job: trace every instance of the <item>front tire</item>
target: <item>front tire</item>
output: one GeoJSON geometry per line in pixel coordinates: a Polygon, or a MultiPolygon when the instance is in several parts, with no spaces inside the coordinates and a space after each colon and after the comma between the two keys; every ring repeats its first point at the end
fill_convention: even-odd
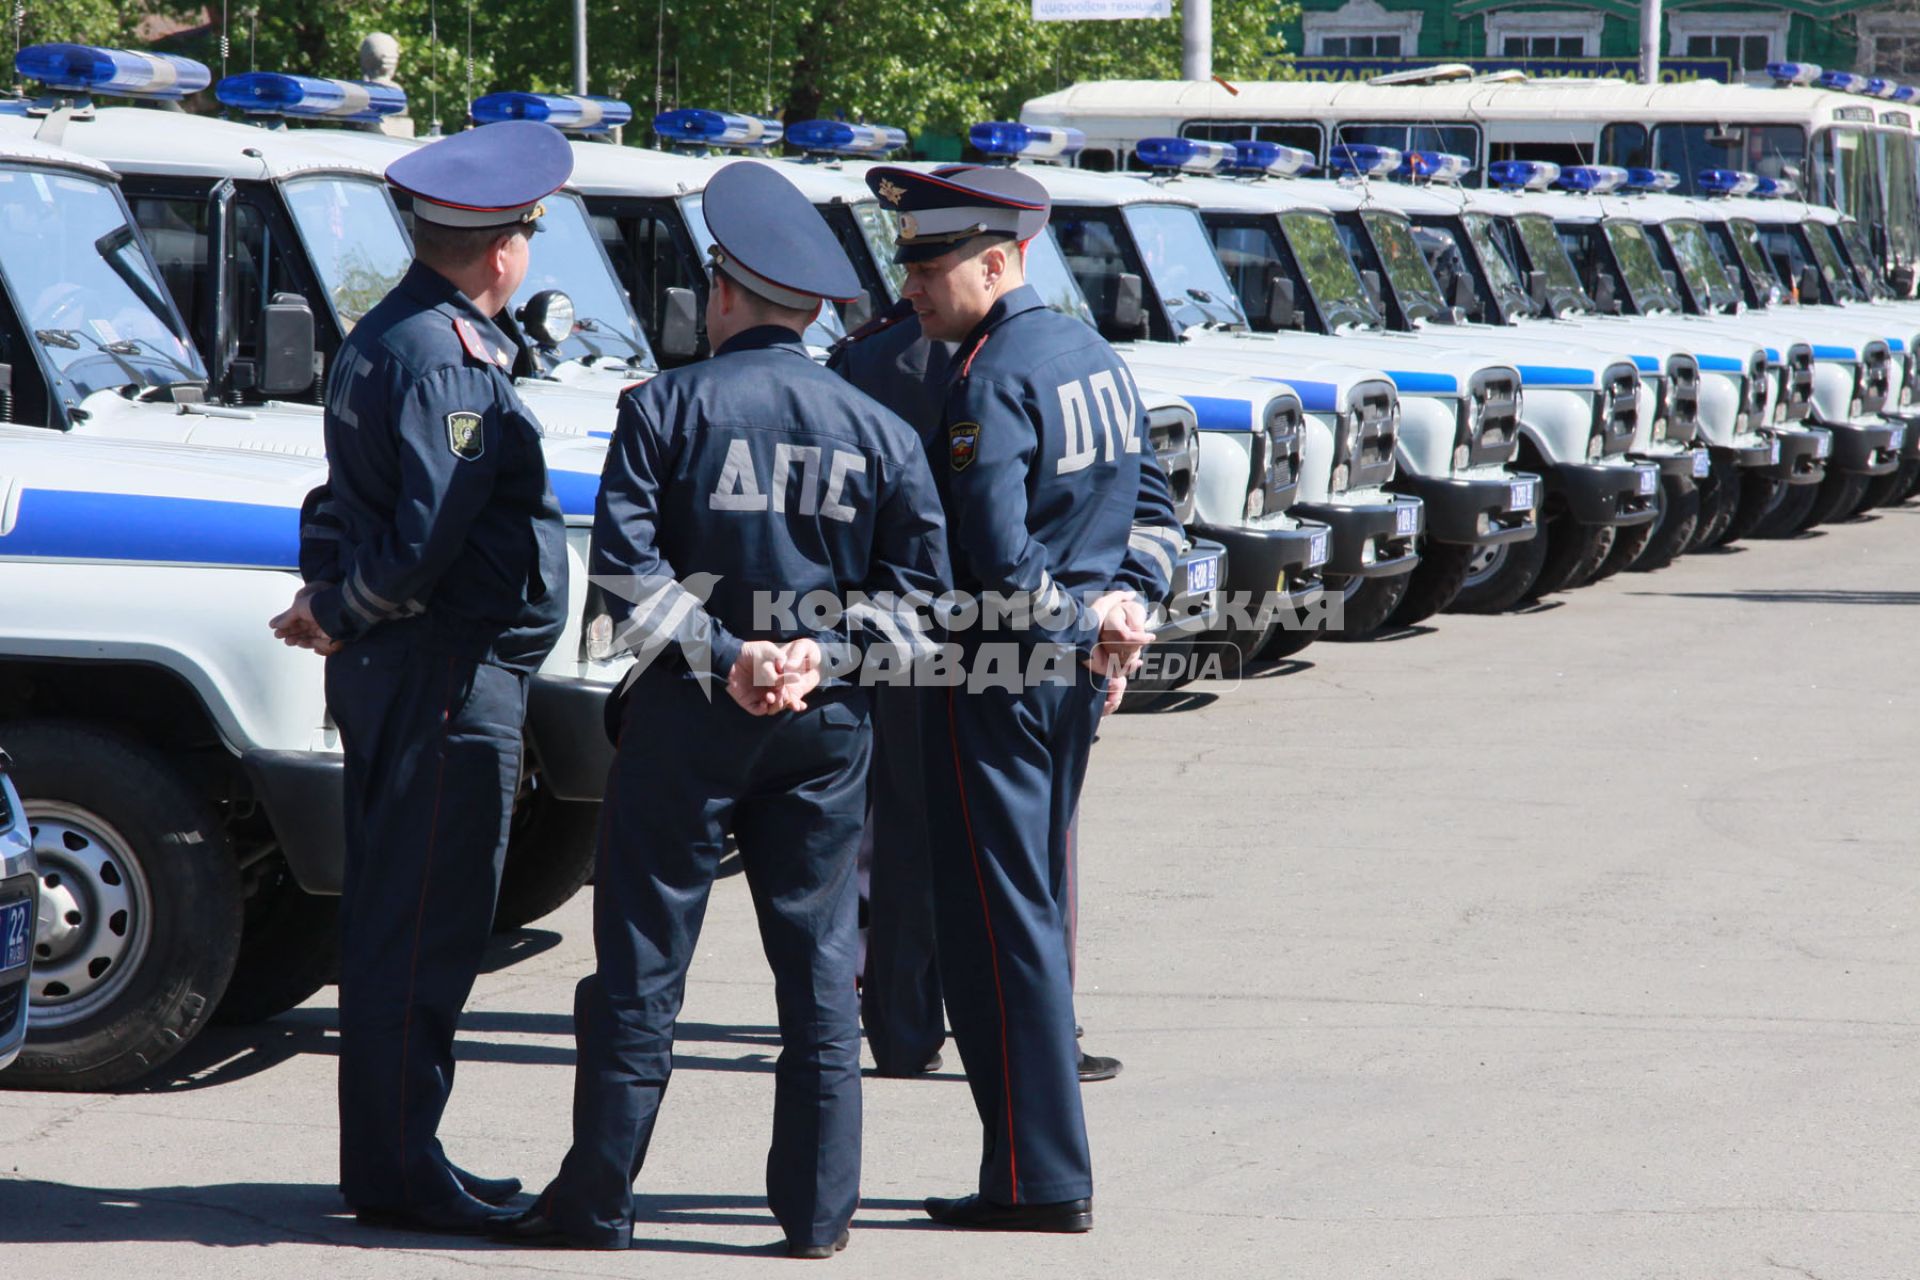
{"type": "Polygon", "coordinates": [[[1527,596],[1539,574],[1547,554],[1546,533],[1543,527],[1532,538],[1475,549],[1461,588],[1448,608],[1450,612],[1484,614],[1503,612],[1516,606],[1527,596]]]}
{"type": "Polygon", "coordinates": [[[1328,627],[1325,633],[1330,640],[1355,641],[1368,639],[1381,630],[1407,593],[1411,571],[1386,577],[1328,577],[1327,592],[1340,592],[1343,597],[1341,620],[1338,628],[1328,627]]]}
{"type": "Polygon", "coordinates": [[[1699,487],[1699,512],[1691,542],[1681,551],[1698,551],[1718,546],[1733,539],[1730,531],[1745,500],[1745,482],[1740,468],[1730,462],[1716,460],[1711,463],[1710,475],[1699,487]]]}
{"type": "Polygon", "coordinates": [[[74,1091],[106,1090],[129,1083],[167,1061],[196,1036],[216,1008],[232,976],[242,931],[241,888],[224,829],[200,793],[157,752],[117,734],[76,722],[42,721],[10,725],[6,734],[40,866],[43,928],[36,940],[27,1044],[0,1082],[13,1087],[74,1091]]]}
{"type": "Polygon", "coordinates": [[[1430,543],[1423,549],[1421,561],[1407,578],[1407,587],[1400,602],[1387,620],[1392,627],[1410,627],[1423,622],[1449,607],[1461,591],[1478,548],[1472,545],[1430,543]]]}
{"type": "Polygon", "coordinates": [[[231,979],[212,1017],[221,1025],[252,1025],[296,1007],[337,977],[339,897],[309,894],[300,887],[283,857],[275,855],[259,868],[250,869],[239,952],[231,979]]]}
{"type": "Polygon", "coordinates": [[[1663,479],[1661,513],[1654,525],[1646,546],[1631,567],[1634,572],[1652,572],[1666,567],[1692,544],[1702,513],[1702,492],[1696,485],[1677,478],[1663,479]]]}
{"type": "Polygon", "coordinates": [[[1920,470],[1920,463],[1910,461],[1902,463],[1894,472],[1870,478],[1858,505],[1851,514],[1857,516],[1881,507],[1899,505],[1912,481],[1911,471],[1920,470]]]}
{"type": "Polygon", "coordinates": [[[1806,486],[1816,490],[1812,505],[1793,531],[1803,532],[1817,525],[1833,523],[1850,517],[1859,506],[1869,483],[1874,477],[1856,474],[1836,475],[1830,472],[1819,486],[1806,486]]]}
{"type": "Polygon", "coordinates": [[[1548,542],[1545,559],[1529,593],[1533,597],[1574,589],[1584,584],[1597,570],[1612,548],[1617,530],[1612,525],[1582,525],[1563,515],[1550,522],[1541,534],[1548,542]]]}

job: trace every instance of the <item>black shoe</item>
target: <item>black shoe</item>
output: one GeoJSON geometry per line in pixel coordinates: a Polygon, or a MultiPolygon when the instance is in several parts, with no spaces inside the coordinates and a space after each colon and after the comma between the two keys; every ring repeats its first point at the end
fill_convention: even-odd
{"type": "Polygon", "coordinates": [[[937,1051],[921,1065],[902,1071],[886,1070],[876,1065],[873,1073],[876,1077],[901,1079],[937,1073],[943,1069],[944,1063],[942,1055],[937,1051]]]}
{"type": "Polygon", "coordinates": [[[1119,1075],[1123,1064],[1116,1058],[1086,1054],[1083,1050],[1078,1058],[1078,1076],[1082,1083],[1110,1080],[1119,1075]]]}
{"type": "Polygon", "coordinates": [[[1088,1232],[1092,1225],[1091,1198],[1046,1204],[998,1205],[977,1194],[954,1199],[930,1197],[925,1201],[925,1211],[937,1224],[966,1229],[1069,1233],[1088,1232]]]}
{"type": "Polygon", "coordinates": [[[433,1205],[392,1208],[357,1208],[356,1213],[357,1222],[370,1227],[437,1234],[478,1235],[487,1232],[493,1224],[512,1216],[511,1211],[504,1211],[461,1192],[452,1199],[433,1205]]]}
{"type": "Polygon", "coordinates": [[[789,1258],[816,1260],[831,1258],[833,1254],[846,1249],[850,1241],[850,1229],[844,1229],[832,1244],[820,1244],[804,1245],[788,1241],[786,1248],[786,1253],[789,1258]]]}
{"type": "Polygon", "coordinates": [[[620,1251],[630,1247],[620,1242],[589,1243],[568,1235],[548,1214],[544,1198],[524,1211],[495,1220],[489,1227],[487,1234],[496,1241],[526,1246],[620,1251]]]}
{"type": "Polygon", "coordinates": [[[449,1162],[449,1169],[463,1190],[473,1197],[485,1203],[497,1206],[506,1204],[523,1190],[521,1180],[512,1177],[493,1179],[482,1177],[467,1171],[449,1162]]]}

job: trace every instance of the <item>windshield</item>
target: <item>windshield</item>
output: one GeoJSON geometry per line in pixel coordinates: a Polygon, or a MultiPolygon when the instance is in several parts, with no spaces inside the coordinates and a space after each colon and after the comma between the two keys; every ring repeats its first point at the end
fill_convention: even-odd
{"type": "Polygon", "coordinates": [[[1774,178],[1790,177],[1802,181],[1808,172],[1805,129],[1798,124],[1712,124],[1664,123],[1654,126],[1651,157],[1647,156],[1644,125],[1630,124],[1610,126],[1602,140],[1603,162],[1623,166],[1647,166],[1675,171],[1682,176],[1682,193],[1699,194],[1695,180],[1700,171],[1708,169],[1743,170],[1774,178]]]}
{"type": "Polygon", "coordinates": [[[1559,307],[1588,311],[1594,310],[1593,303],[1582,285],[1579,273],[1567,253],[1550,218],[1546,214],[1529,214],[1517,215],[1513,220],[1515,231],[1526,253],[1531,269],[1545,273],[1550,299],[1559,307]]]}
{"type": "Polygon", "coordinates": [[[1283,232],[1330,332],[1345,326],[1378,326],[1382,320],[1369,299],[1329,215],[1297,211],[1280,216],[1283,232]]]}
{"type": "Polygon", "coordinates": [[[368,180],[321,176],[290,182],[284,188],[285,199],[310,259],[333,308],[343,334],[347,332],[397,284],[408,269],[413,256],[401,222],[383,184],[368,180]]]}
{"type": "Polygon", "coordinates": [[[1245,318],[1196,210],[1184,206],[1141,204],[1124,207],[1122,213],[1176,333],[1194,326],[1212,324],[1245,326],[1245,318]]]}
{"type": "Polygon", "coordinates": [[[1881,206],[1880,193],[1885,188],[1878,150],[1863,128],[1834,126],[1820,132],[1820,152],[1826,177],[1823,200],[1847,215],[1876,223],[1880,221],[1881,206]]]}
{"type": "Polygon", "coordinates": [[[1674,255],[1678,271],[1686,280],[1689,290],[1706,305],[1717,311],[1740,302],[1740,294],[1721,266],[1704,228],[1698,221],[1677,218],[1664,224],[1667,241],[1674,255]]]}
{"type": "Polygon", "coordinates": [[[1482,213],[1466,213],[1463,219],[1469,239],[1497,298],[1500,314],[1504,316],[1517,312],[1531,312],[1532,306],[1514,266],[1502,251],[1493,216],[1482,213]]]}
{"type": "Polygon", "coordinates": [[[1750,220],[1737,220],[1729,224],[1730,234],[1743,266],[1751,277],[1764,282],[1770,303],[1787,301],[1788,290],[1765,246],[1758,226],[1750,220]]]}
{"type": "Polygon", "coordinates": [[[1836,296],[1844,300],[1862,300],[1862,296],[1834,245],[1831,237],[1820,230],[1817,224],[1813,229],[1817,234],[1807,235],[1807,228],[1804,223],[1798,230],[1810,244],[1812,256],[1829,288],[1836,296]]]}
{"type": "MultiPolygon", "coordinates": [[[[832,304],[823,304],[803,334],[803,342],[814,347],[829,347],[845,335],[845,330],[837,311],[832,304]]],[[[702,264],[707,263],[709,251],[714,241],[705,221],[702,209],[702,197],[698,192],[682,197],[679,202],[702,264]]]]}
{"type": "Polygon", "coordinates": [[[559,345],[558,355],[568,360],[605,356],[624,362],[635,358],[648,367],[655,365],[628,298],[615,277],[580,199],[563,192],[547,197],[540,231],[529,243],[529,270],[509,304],[516,314],[536,293],[556,289],[565,293],[574,304],[576,319],[573,334],[559,345]]]}
{"type": "Polygon", "coordinates": [[[113,188],[105,182],[76,175],[3,166],[0,170],[0,267],[16,307],[52,369],[80,398],[106,388],[207,381],[197,353],[190,346],[113,188]]]}
{"type": "Polygon", "coordinates": [[[1410,321],[1449,315],[1438,285],[1405,215],[1379,210],[1364,210],[1360,216],[1368,232],[1392,291],[1410,321]]]}
{"type": "Polygon", "coordinates": [[[1681,301],[1666,280],[1653,250],[1646,240],[1644,230],[1636,223],[1611,218],[1600,225],[1638,312],[1644,314],[1659,311],[1681,311],[1681,301]]]}
{"type": "Polygon", "coordinates": [[[877,266],[889,293],[886,303],[899,297],[905,281],[905,267],[893,261],[898,231],[897,216],[872,199],[853,202],[850,207],[873,262],[877,266]]]}
{"type": "Polygon", "coordinates": [[[1712,222],[1705,226],[1715,253],[1730,279],[1745,285],[1756,306],[1769,307],[1782,303],[1786,298],[1764,254],[1753,239],[1734,222],[1712,222]]]}
{"type": "Polygon", "coordinates": [[[1026,282],[1034,289],[1049,308],[1083,321],[1091,326],[1097,323],[1082,291],[1052,234],[1042,234],[1029,241],[1025,257],[1026,282]]]}
{"type": "Polygon", "coordinates": [[[1913,135],[1904,128],[1877,132],[1878,160],[1885,196],[1885,222],[1888,252],[1897,262],[1912,263],[1920,249],[1920,175],[1916,175],[1913,135]]]}
{"type": "Polygon", "coordinates": [[[1827,225],[1827,229],[1836,242],[1843,257],[1852,269],[1855,281],[1869,298],[1884,299],[1892,296],[1891,287],[1883,276],[1866,240],[1866,234],[1858,222],[1848,221],[1842,225],[1827,225]]]}

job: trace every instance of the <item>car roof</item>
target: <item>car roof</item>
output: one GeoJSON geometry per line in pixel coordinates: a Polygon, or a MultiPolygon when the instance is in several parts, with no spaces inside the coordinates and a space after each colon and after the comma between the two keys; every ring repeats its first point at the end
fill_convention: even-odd
{"type": "Polygon", "coordinates": [[[95,176],[109,178],[113,176],[110,168],[100,161],[73,151],[45,143],[25,134],[5,130],[0,132],[0,161],[37,165],[57,165],[84,171],[95,176]]]}
{"type": "MultiPolygon", "coordinates": [[[[309,172],[341,171],[380,176],[380,169],[315,139],[316,131],[300,131],[249,124],[180,112],[137,107],[100,107],[90,114],[68,116],[58,138],[59,145],[103,162],[121,172],[263,179],[290,177],[309,172]]],[[[27,117],[25,132],[37,130],[39,122],[27,117]]]]}
{"type": "Polygon", "coordinates": [[[676,196],[701,191],[719,169],[737,160],[776,166],[811,202],[864,200],[871,198],[864,185],[835,166],[802,164],[774,157],[734,155],[697,156],[633,147],[577,141],[573,144],[575,166],[569,185],[584,194],[598,196],[638,195],[649,196],[676,196]]]}

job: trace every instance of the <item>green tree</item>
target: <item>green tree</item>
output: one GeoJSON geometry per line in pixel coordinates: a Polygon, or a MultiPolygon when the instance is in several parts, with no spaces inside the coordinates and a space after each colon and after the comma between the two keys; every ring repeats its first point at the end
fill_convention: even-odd
{"type": "MultiPolygon", "coordinates": [[[[590,91],[625,98],[643,121],[659,106],[702,105],[779,115],[790,121],[825,114],[897,124],[911,131],[959,132],[976,119],[1012,117],[1026,98],[1087,78],[1171,78],[1179,74],[1179,0],[1172,20],[1036,23],[1024,0],[589,0],[590,91]]],[[[399,74],[417,121],[438,119],[457,128],[468,94],[509,88],[565,92],[572,86],[570,0],[519,0],[512,4],[482,4],[475,0],[230,0],[215,6],[213,31],[160,46],[200,57],[221,74],[219,38],[223,13],[230,44],[224,70],[273,69],[316,75],[356,77],[358,42],[376,29],[394,35],[404,47],[399,74]]],[[[1270,79],[1286,65],[1276,25],[1294,10],[1293,0],[1234,0],[1214,6],[1215,68],[1224,78],[1270,79]]],[[[29,11],[27,38],[131,43],[138,19],[157,6],[128,0],[63,0],[58,8],[44,2],[29,11]]]]}

